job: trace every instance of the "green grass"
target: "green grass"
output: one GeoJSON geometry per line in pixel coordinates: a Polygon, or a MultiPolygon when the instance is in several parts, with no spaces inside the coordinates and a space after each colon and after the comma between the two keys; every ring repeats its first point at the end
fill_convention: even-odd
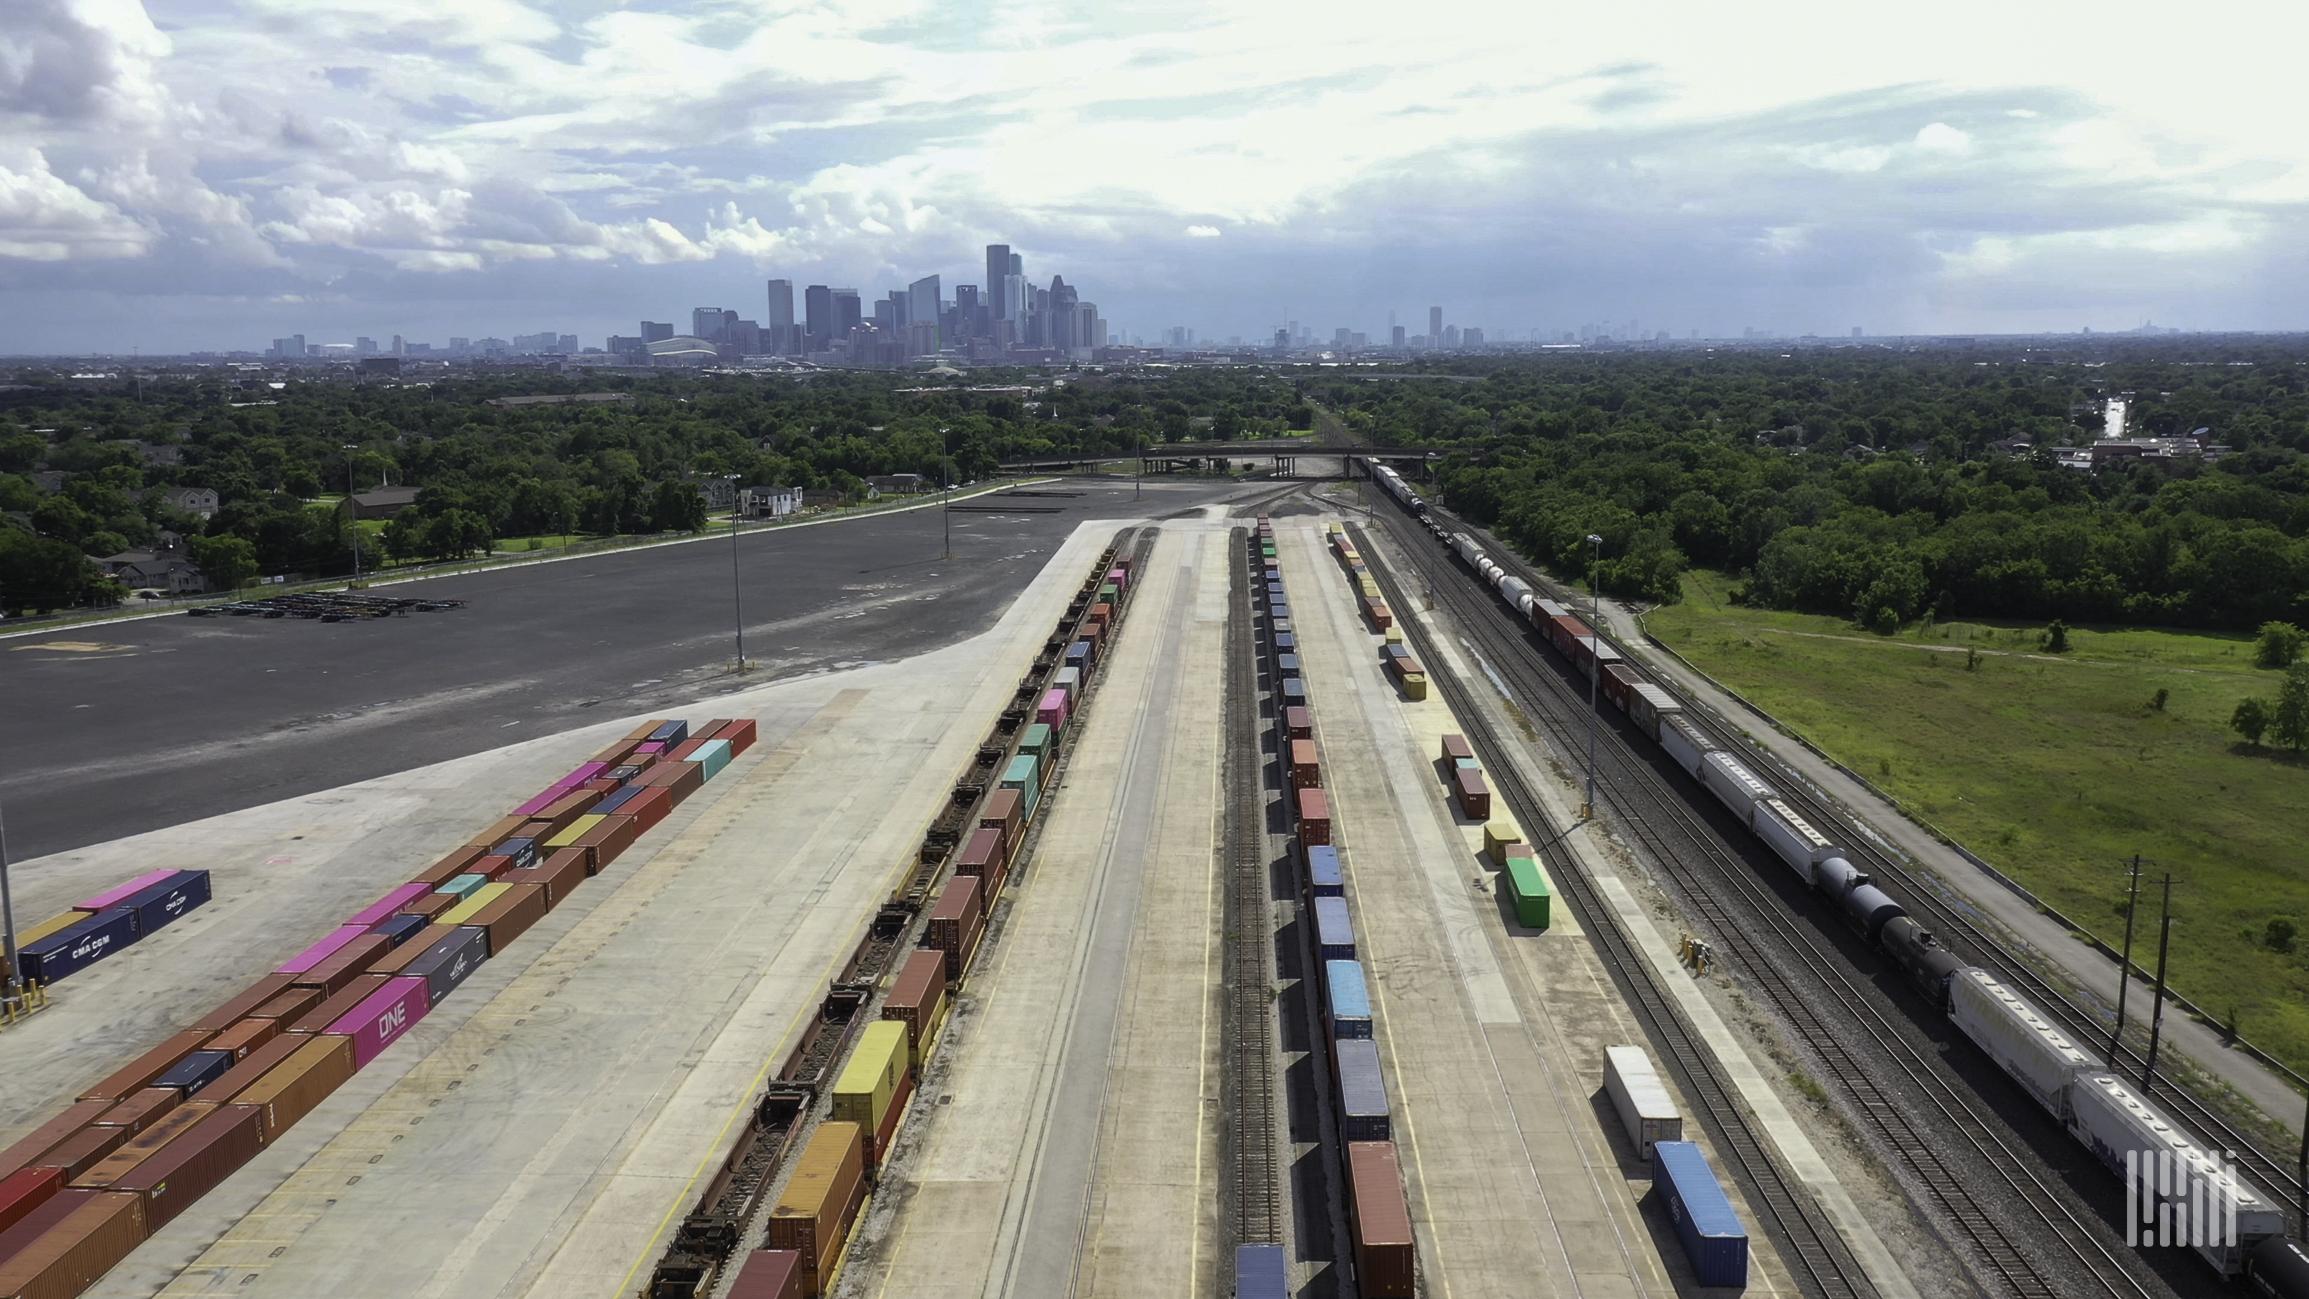
{"type": "Polygon", "coordinates": [[[2044,625],[1984,622],[1927,624],[1884,638],[1843,620],[1736,607],[1726,600],[1730,580],[1701,571],[1687,576],[1684,601],[1648,615],[1649,631],[1708,673],[1743,694],[2113,946],[2122,941],[2126,859],[2136,852],[2159,863],[2145,869],[2136,959],[2153,966],[2157,899],[2150,876],[2175,875],[2171,982],[2193,1001],[2296,1069],[2309,1072],[2309,761],[2291,752],[2246,746],[2226,725],[2239,698],[2275,696],[2280,674],[2252,668],[2250,639],[2244,635],[2097,627],[2071,629],[2071,653],[2049,657],[2037,649],[2044,625]],[[2303,920],[2303,934],[2287,952],[2261,941],[2270,918],[2282,915],[2303,920]],[[2150,704],[2160,688],[2170,693],[2161,712],[2150,704]]]}

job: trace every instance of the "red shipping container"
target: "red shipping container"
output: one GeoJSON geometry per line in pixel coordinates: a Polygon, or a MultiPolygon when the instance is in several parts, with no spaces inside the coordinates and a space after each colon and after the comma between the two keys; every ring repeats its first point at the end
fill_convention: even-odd
{"type": "Polygon", "coordinates": [[[703,763],[696,762],[669,761],[654,768],[638,781],[650,786],[668,788],[676,805],[704,786],[705,778],[703,763]]]}
{"type": "Polygon", "coordinates": [[[334,954],[305,972],[295,975],[295,987],[316,987],[333,994],[367,971],[373,964],[392,948],[391,940],[383,935],[366,935],[343,946],[334,954]]]}
{"type": "Polygon", "coordinates": [[[737,719],[730,724],[714,737],[729,741],[733,757],[744,753],[755,744],[757,737],[757,723],[755,719],[737,719]]]}
{"type": "Polygon", "coordinates": [[[130,1195],[66,1190],[41,1207],[40,1216],[68,1204],[69,1212],[0,1265],[0,1294],[31,1299],[69,1299],[87,1289],[143,1242],[149,1231],[140,1199],[130,1195]]]}
{"type": "Polygon", "coordinates": [[[674,800],[671,790],[663,787],[648,788],[618,809],[620,816],[629,817],[635,822],[638,833],[645,833],[661,822],[673,810],[674,800]]]}
{"type": "Polygon", "coordinates": [[[293,983],[293,976],[276,973],[267,976],[190,1026],[194,1029],[216,1032],[225,1029],[290,988],[293,983]]]}
{"type": "Polygon", "coordinates": [[[11,1176],[23,1169],[34,1166],[48,1151],[94,1122],[118,1102],[114,1099],[107,1098],[78,1102],[0,1153],[0,1177],[11,1176]]]}
{"type": "Polygon", "coordinates": [[[1020,790],[998,790],[989,796],[980,814],[979,826],[983,828],[997,828],[1003,832],[1006,852],[1013,849],[1024,828],[1023,796],[1020,790]]]}
{"type": "Polygon", "coordinates": [[[1448,764],[1454,764],[1459,760],[1472,760],[1475,756],[1471,746],[1464,736],[1459,734],[1445,734],[1441,739],[1441,760],[1448,764]]]}
{"type": "Polygon", "coordinates": [[[1311,710],[1305,706],[1290,706],[1285,709],[1285,722],[1288,738],[1295,740],[1312,739],[1311,710]]]}
{"type": "Polygon", "coordinates": [[[888,1156],[904,1111],[915,1089],[915,1074],[910,1066],[901,1076],[880,1126],[873,1134],[865,1139],[863,1154],[864,1167],[871,1176],[888,1156]]]}
{"type": "Polygon", "coordinates": [[[1488,820],[1490,816],[1491,796],[1482,771],[1470,768],[1455,768],[1453,774],[1456,796],[1462,815],[1473,820],[1488,820]]]}
{"type": "Polygon", "coordinates": [[[925,932],[925,945],[946,953],[947,976],[950,983],[960,980],[982,930],[982,914],[980,908],[980,881],[974,877],[958,876],[948,882],[929,918],[925,932]]]}
{"type": "Polygon", "coordinates": [[[1317,787],[1298,791],[1296,804],[1298,813],[1298,834],[1301,846],[1318,846],[1331,844],[1331,814],[1325,792],[1317,787]]]}
{"type": "Polygon", "coordinates": [[[363,1068],[427,1014],[431,1004],[426,980],[422,978],[405,976],[391,979],[327,1028],[328,1034],[352,1037],[354,1069],[363,1068]]]}
{"type": "Polygon", "coordinates": [[[1374,1299],[1412,1299],[1416,1292],[1416,1249],[1395,1146],[1392,1142],[1349,1142],[1348,1147],[1350,1194],[1350,1227],[1362,1295],[1374,1299]]]}
{"type": "Polygon", "coordinates": [[[802,1264],[802,1255],[799,1251],[762,1249],[748,1254],[729,1293],[729,1299],[808,1299],[808,1292],[804,1289],[807,1273],[802,1264]]]}
{"type": "Polygon", "coordinates": [[[0,1181],[0,1232],[4,1232],[18,1223],[62,1189],[64,1182],[63,1170],[53,1167],[38,1167],[22,1170],[0,1181]]]}
{"type": "Polygon", "coordinates": [[[493,844],[464,846],[446,856],[431,867],[411,878],[415,882],[436,886],[466,872],[471,864],[487,854],[493,844]]]}
{"type": "Polygon", "coordinates": [[[189,1030],[174,1035],[136,1060],[80,1094],[81,1100],[100,1099],[118,1101],[145,1089],[157,1078],[207,1042],[212,1034],[198,1030],[189,1030]]]}
{"type": "Polygon", "coordinates": [[[957,875],[986,877],[1001,875],[1005,857],[1002,829],[982,827],[971,832],[965,841],[956,862],[955,871],[957,875]]]}
{"type": "Polygon", "coordinates": [[[1624,712],[1628,710],[1633,687],[1641,680],[1633,670],[1620,664],[1606,662],[1600,691],[1609,701],[1624,712]]]}
{"type": "Polygon", "coordinates": [[[245,1105],[225,1105],[215,1110],[190,1130],[163,1147],[115,1182],[114,1190],[143,1197],[148,1225],[154,1229],[168,1222],[256,1155],[263,1143],[259,1109],[245,1105]]]}
{"type": "Polygon", "coordinates": [[[1294,739],[1289,742],[1290,777],[1295,789],[1315,788],[1321,785],[1319,761],[1317,747],[1312,740],[1294,739]]]}

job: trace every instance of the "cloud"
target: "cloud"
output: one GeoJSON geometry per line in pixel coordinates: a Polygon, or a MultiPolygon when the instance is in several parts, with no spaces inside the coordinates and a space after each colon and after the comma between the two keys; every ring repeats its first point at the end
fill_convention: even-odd
{"type": "Polygon", "coordinates": [[[152,233],[111,205],[96,200],[51,173],[46,157],[34,150],[0,149],[0,257],[45,262],[118,259],[139,256],[152,245],[152,233]]]}
{"type": "Polygon", "coordinates": [[[1186,227],[1185,234],[1193,238],[1219,238],[1222,232],[1217,227],[1197,224],[1186,227]]]}

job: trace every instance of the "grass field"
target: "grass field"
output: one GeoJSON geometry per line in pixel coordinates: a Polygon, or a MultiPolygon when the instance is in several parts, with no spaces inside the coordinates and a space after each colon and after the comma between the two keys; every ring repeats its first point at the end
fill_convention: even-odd
{"type": "Polygon", "coordinates": [[[2073,629],[2067,655],[2040,653],[2041,625],[1962,622],[1915,627],[1885,638],[1838,619],[1736,607],[1727,600],[1730,580],[1704,571],[1686,576],[1684,602],[1649,614],[1649,630],[1699,667],[1749,698],[2112,945],[2122,940],[2125,866],[2135,852],[2158,863],[2145,869],[2136,958],[2153,965],[2157,899],[2149,875],[2174,874],[2172,981],[2178,990],[2296,1069],[2309,1072],[2309,761],[2287,751],[2248,748],[2226,725],[2236,703],[2248,694],[2274,699],[2280,674],[2252,668],[2250,639],[2237,635],[2114,628],[2073,629]],[[2269,921],[2278,916],[2301,921],[2303,934],[2284,950],[2267,942],[2269,921]]]}

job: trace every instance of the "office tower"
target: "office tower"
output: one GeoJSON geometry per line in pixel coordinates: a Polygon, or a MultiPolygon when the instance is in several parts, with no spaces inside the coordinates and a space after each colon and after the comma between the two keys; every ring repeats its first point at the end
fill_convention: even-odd
{"type": "Polygon", "coordinates": [[[1470,327],[1460,331],[1460,344],[1467,348],[1477,348],[1484,345],[1485,338],[1484,331],[1479,328],[1470,327]]]}
{"type": "MultiPolygon", "coordinates": [[[[907,291],[910,302],[908,313],[908,324],[926,322],[932,326],[934,339],[940,318],[942,302],[940,277],[934,274],[917,280],[910,284],[907,291]]],[[[935,343],[929,350],[933,353],[940,349],[935,343]]]]}
{"type": "Polygon", "coordinates": [[[1005,274],[1002,280],[1001,301],[1005,304],[996,314],[996,319],[1010,322],[1013,339],[1023,339],[1029,307],[1029,291],[1022,274],[1011,272],[1005,274]]]}
{"type": "Polygon", "coordinates": [[[907,357],[934,355],[939,351],[939,330],[935,318],[911,321],[905,336],[907,357]]]}
{"type": "Polygon", "coordinates": [[[806,333],[810,342],[807,351],[823,351],[835,333],[835,316],[830,288],[822,285],[810,285],[805,289],[805,319],[806,333]]]}
{"type": "Polygon", "coordinates": [[[993,317],[999,319],[1011,316],[1010,300],[1005,293],[1006,278],[1011,272],[1012,254],[1007,244],[988,244],[985,249],[986,285],[993,317]]]}
{"type": "Polygon", "coordinates": [[[1013,253],[1009,259],[1009,274],[1024,275],[1022,254],[1013,253]]]}
{"type": "Polygon", "coordinates": [[[640,324],[640,336],[645,344],[670,339],[673,335],[673,328],[670,322],[660,323],[643,320],[640,324]]]}
{"type": "Polygon", "coordinates": [[[403,336],[396,334],[392,336],[390,355],[397,356],[403,356],[406,352],[406,344],[403,336]]]}
{"type": "Polygon", "coordinates": [[[836,337],[848,337],[863,321],[862,304],[859,292],[854,288],[835,287],[831,291],[831,297],[836,337]]]}
{"type": "Polygon", "coordinates": [[[1407,327],[1394,324],[1391,328],[1391,346],[1396,349],[1402,349],[1406,347],[1406,339],[1407,327]]]}
{"type": "Polygon", "coordinates": [[[1344,349],[1350,346],[1353,331],[1345,326],[1335,329],[1333,344],[1335,348],[1344,349]]]}
{"type": "Polygon", "coordinates": [[[1447,347],[1458,347],[1461,343],[1460,330],[1456,325],[1443,328],[1440,345],[1447,347]]]}
{"type": "Polygon", "coordinates": [[[951,332],[958,338],[965,336],[982,336],[990,332],[990,320],[984,311],[985,305],[981,300],[978,285],[965,284],[956,286],[951,332]]]}
{"type": "Polygon", "coordinates": [[[764,323],[766,350],[772,354],[787,355],[799,350],[796,345],[793,290],[792,281],[784,279],[767,280],[767,316],[764,323]]]}
{"type": "Polygon", "coordinates": [[[1442,320],[1442,309],[1438,306],[1432,306],[1429,311],[1429,327],[1427,332],[1428,346],[1433,348],[1442,346],[1443,325],[1442,320]]]}
{"type": "Polygon", "coordinates": [[[902,322],[903,299],[894,293],[890,297],[876,300],[872,308],[871,321],[877,331],[887,334],[895,333],[901,328],[902,322]]]}
{"type": "Polygon", "coordinates": [[[711,342],[720,342],[724,339],[728,325],[736,319],[736,313],[718,307],[708,308],[701,307],[693,309],[693,321],[692,336],[711,342]]]}

